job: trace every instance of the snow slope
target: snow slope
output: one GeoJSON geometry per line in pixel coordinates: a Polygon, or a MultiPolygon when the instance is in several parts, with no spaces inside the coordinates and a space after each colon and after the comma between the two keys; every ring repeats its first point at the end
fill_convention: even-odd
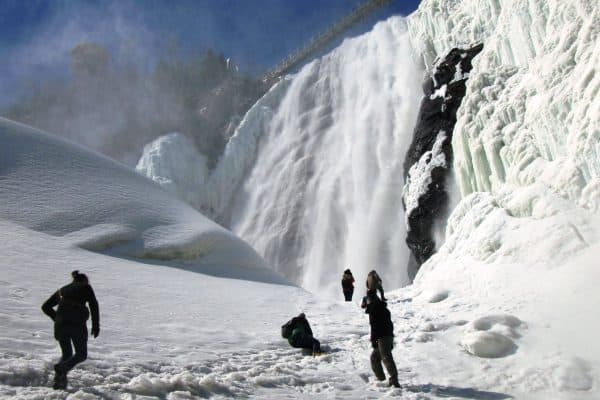
{"type": "Polygon", "coordinates": [[[143,177],[108,159],[41,132],[2,118],[0,122],[0,168],[2,175],[0,182],[0,218],[23,226],[29,229],[59,237],[67,244],[118,256],[146,259],[150,262],[177,260],[182,267],[219,273],[220,267],[235,268],[239,276],[252,275],[247,269],[269,281],[282,281],[276,275],[265,269],[264,261],[244,242],[143,177]]]}

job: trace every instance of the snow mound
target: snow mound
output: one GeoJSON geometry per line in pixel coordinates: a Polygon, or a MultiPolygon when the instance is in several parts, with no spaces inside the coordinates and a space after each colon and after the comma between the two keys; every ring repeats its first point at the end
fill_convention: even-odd
{"type": "Polygon", "coordinates": [[[517,347],[511,339],[501,334],[494,332],[478,331],[466,333],[461,342],[461,346],[469,353],[476,356],[486,358],[497,358],[506,356],[515,352],[517,347]]]}
{"type": "Polygon", "coordinates": [[[256,271],[255,278],[283,282],[275,273],[268,273],[264,262],[249,245],[142,176],[104,157],[32,128],[4,119],[0,120],[0,218],[39,232],[62,238],[65,244],[118,256],[185,262],[185,268],[196,269],[205,266],[203,270],[224,275],[232,274],[238,276],[242,268],[244,277],[252,277],[251,271],[256,271]]]}
{"type": "Polygon", "coordinates": [[[207,159],[197,151],[193,142],[183,134],[175,132],[160,137],[145,146],[143,154],[136,166],[136,170],[154,181],[167,190],[177,195],[188,203],[192,204],[208,178],[207,159]]]}
{"type": "Polygon", "coordinates": [[[491,315],[482,317],[475,320],[466,326],[464,334],[460,342],[462,348],[469,353],[478,357],[487,358],[498,358],[507,356],[516,352],[518,346],[514,343],[513,338],[518,338],[521,336],[514,330],[523,324],[516,316],[502,314],[504,315],[491,315]]]}
{"type": "Polygon", "coordinates": [[[555,370],[555,372],[553,376],[556,387],[562,391],[570,390],[585,391],[590,390],[593,385],[593,380],[589,363],[579,358],[575,357],[563,363],[555,370]]]}
{"type": "Polygon", "coordinates": [[[443,289],[438,289],[440,290],[435,290],[429,291],[423,294],[423,295],[427,300],[430,303],[437,303],[446,300],[450,294],[450,291],[443,289]]]}

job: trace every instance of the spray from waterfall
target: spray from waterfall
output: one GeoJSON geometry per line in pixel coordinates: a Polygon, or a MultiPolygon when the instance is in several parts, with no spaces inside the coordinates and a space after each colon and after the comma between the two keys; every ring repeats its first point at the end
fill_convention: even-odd
{"type": "Polygon", "coordinates": [[[306,66],[293,78],[261,136],[254,165],[234,200],[230,228],[255,248],[278,271],[308,290],[339,296],[341,274],[346,267],[353,270],[359,289],[369,270],[376,269],[382,275],[387,290],[409,283],[406,271],[408,252],[404,241],[406,236],[401,196],[403,184],[402,164],[415,124],[421,92],[422,71],[414,59],[404,18],[395,17],[376,25],[371,32],[345,42],[330,54],[306,66]]]}

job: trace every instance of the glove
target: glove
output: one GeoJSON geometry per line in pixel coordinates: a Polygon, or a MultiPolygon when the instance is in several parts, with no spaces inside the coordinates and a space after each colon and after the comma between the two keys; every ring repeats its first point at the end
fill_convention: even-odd
{"type": "Polygon", "coordinates": [[[91,331],[91,335],[95,338],[97,338],[99,334],[100,329],[99,326],[93,326],[91,331]]]}

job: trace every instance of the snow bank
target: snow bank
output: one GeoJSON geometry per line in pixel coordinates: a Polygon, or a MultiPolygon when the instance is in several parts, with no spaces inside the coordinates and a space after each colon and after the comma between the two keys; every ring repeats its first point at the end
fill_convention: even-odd
{"type": "MultiPolygon", "coordinates": [[[[120,256],[185,262],[186,267],[207,270],[208,265],[215,272],[222,268],[221,274],[227,275],[228,271],[239,277],[239,267],[256,271],[256,279],[281,280],[274,274],[267,273],[264,262],[247,244],[141,176],[108,159],[41,132],[5,119],[0,119],[0,218],[17,223],[30,229],[63,238],[65,242],[87,249],[120,256]]],[[[253,275],[244,271],[246,277],[253,275]]]]}

